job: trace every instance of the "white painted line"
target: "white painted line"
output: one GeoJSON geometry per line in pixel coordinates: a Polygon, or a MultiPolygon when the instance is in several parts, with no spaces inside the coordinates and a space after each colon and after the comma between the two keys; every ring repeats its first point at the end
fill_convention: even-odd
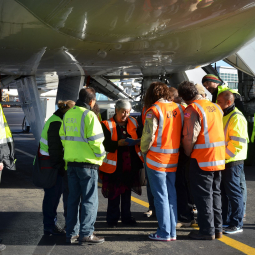
{"type": "Polygon", "coordinates": [[[15,150],[24,154],[30,157],[34,158],[35,156],[26,152],[22,150],[18,149],[15,148],[15,150]]]}

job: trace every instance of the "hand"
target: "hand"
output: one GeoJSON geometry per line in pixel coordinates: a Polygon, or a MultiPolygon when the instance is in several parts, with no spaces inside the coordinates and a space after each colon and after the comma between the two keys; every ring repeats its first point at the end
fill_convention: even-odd
{"type": "Polygon", "coordinates": [[[0,163],[0,171],[2,171],[4,166],[3,163],[0,163]]]}
{"type": "Polygon", "coordinates": [[[125,142],[125,139],[122,139],[118,141],[118,146],[127,146],[128,144],[128,142],[125,142]]]}

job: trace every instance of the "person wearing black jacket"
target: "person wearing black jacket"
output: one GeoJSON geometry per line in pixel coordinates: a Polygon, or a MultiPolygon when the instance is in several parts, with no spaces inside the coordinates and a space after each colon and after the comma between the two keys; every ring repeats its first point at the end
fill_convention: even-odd
{"type": "MultiPolygon", "coordinates": [[[[136,225],[136,221],[131,214],[131,191],[133,191],[139,195],[141,195],[141,187],[139,179],[139,170],[143,168],[143,163],[139,157],[134,146],[126,146],[129,144],[124,140],[127,138],[131,138],[131,134],[129,134],[127,130],[131,130],[131,120],[128,119],[131,118],[133,123],[136,122],[136,133],[138,138],[142,137],[139,133],[138,123],[133,118],[129,116],[131,108],[131,104],[126,100],[118,100],[115,107],[116,114],[107,122],[115,122],[117,134],[117,140],[113,139],[110,131],[106,126],[106,120],[101,123],[105,139],[103,144],[107,153],[117,153],[117,162],[115,171],[113,173],[101,172],[102,182],[102,193],[105,198],[108,198],[108,202],[107,215],[106,219],[109,227],[113,228],[117,226],[118,221],[120,217],[123,224],[128,225],[136,225]]],[[[100,169],[100,170],[104,171],[104,163],[100,169]]]]}
{"type": "Polygon", "coordinates": [[[65,163],[63,157],[64,155],[62,143],[59,134],[59,130],[61,126],[63,117],[66,112],[75,105],[75,102],[69,100],[65,102],[59,101],[58,105],[59,109],[51,116],[45,124],[41,137],[39,154],[49,157],[51,167],[58,170],[58,173],[55,185],[50,188],[44,188],[44,196],[42,208],[43,212],[44,234],[47,235],[65,235],[65,230],[60,227],[57,223],[57,209],[62,193],[63,195],[64,213],[65,219],[67,212],[67,204],[68,190],[67,177],[65,169],[65,163]]]}

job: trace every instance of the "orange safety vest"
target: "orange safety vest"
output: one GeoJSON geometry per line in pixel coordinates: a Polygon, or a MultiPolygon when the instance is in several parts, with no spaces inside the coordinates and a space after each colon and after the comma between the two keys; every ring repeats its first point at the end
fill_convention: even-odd
{"type": "Polygon", "coordinates": [[[145,107],[143,107],[142,112],[142,120],[143,126],[145,123],[145,121],[146,117],[145,119],[146,115],[146,111],[145,107]]]}
{"type": "MultiPolygon", "coordinates": [[[[117,150],[113,153],[109,152],[106,151],[106,156],[103,161],[103,163],[99,168],[100,171],[108,173],[112,173],[115,172],[117,165],[117,150]]],[[[138,125],[137,120],[130,116],[128,117],[127,128],[127,133],[131,135],[132,139],[138,139],[138,136],[136,132],[138,125]]],[[[118,141],[117,131],[116,127],[116,123],[113,117],[110,120],[102,121],[106,127],[111,133],[111,140],[114,141],[118,141]]],[[[142,162],[144,162],[141,151],[140,152],[140,147],[139,145],[135,145],[135,150],[142,162]]]]}
{"type": "Polygon", "coordinates": [[[223,112],[217,104],[212,103],[207,100],[196,100],[187,107],[193,107],[199,115],[201,120],[201,130],[191,154],[191,158],[195,158],[197,161],[200,168],[205,171],[214,171],[221,170],[225,169],[225,141],[223,123],[223,112]]]}
{"type": "Polygon", "coordinates": [[[177,166],[179,157],[179,150],[181,138],[182,129],[184,118],[184,107],[180,105],[173,102],[166,101],[162,102],[157,101],[152,107],[146,111],[152,111],[157,118],[159,122],[158,127],[155,134],[155,139],[147,154],[146,161],[148,167],[154,170],[166,172],[174,172],[177,170],[177,166]]]}

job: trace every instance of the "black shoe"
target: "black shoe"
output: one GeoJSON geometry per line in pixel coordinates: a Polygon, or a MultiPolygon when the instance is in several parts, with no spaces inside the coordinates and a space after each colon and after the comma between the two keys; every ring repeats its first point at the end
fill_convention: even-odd
{"type": "Polygon", "coordinates": [[[60,224],[56,224],[53,229],[44,229],[44,235],[49,235],[47,236],[56,235],[65,235],[66,233],[67,232],[58,225],[60,224]]]}
{"type": "Polygon", "coordinates": [[[0,252],[6,249],[6,246],[4,244],[0,244],[0,252]]]}
{"type": "Polygon", "coordinates": [[[121,222],[125,225],[129,225],[132,226],[137,225],[137,223],[134,217],[132,217],[128,220],[123,221],[121,222]]]}
{"type": "Polygon", "coordinates": [[[213,240],[215,239],[215,235],[204,235],[195,230],[196,231],[191,231],[188,236],[193,239],[200,240],[213,240]]]}
{"type": "Polygon", "coordinates": [[[107,223],[108,227],[111,228],[117,228],[117,223],[107,223]]]}
{"type": "Polygon", "coordinates": [[[103,238],[98,237],[93,234],[92,235],[79,239],[79,244],[81,245],[85,244],[94,245],[103,243],[106,240],[103,238]]]}

